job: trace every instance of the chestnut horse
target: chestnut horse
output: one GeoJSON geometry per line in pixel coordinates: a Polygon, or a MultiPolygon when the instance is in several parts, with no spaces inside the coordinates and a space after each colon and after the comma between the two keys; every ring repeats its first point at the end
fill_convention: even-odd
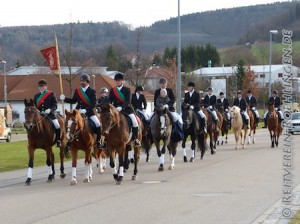
{"type": "Polygon", "coordinates": [[[95,141],[94,134],[90,128],[88,118],[84,118],[81,114],[79,110],[73,109],[70,113],[65,109],[66,119],[66,124],[68,145],[70,149],[72,157],[72,170],[71,185],[76,185],[77,183],[76,175],[77,169],[76,171],[78,155],[78,150],[84,151],[85,155],[85,161],[86,171],[85,176],[84,183],[89,183],[92,179],[92,167],[91,150],[95,145],[95,141]]]}
{"type": "MultiPolygon", "coordinates": [[[[29,156],[28,169],[28,175],[27,179],[25,183],[29,186],[31,184],[33,164],[34,162],[34,155],[35,149],[40,148],[46,151],[46,163],[48,167],[48,182],[50,182],[54,179],[55,171],[54,165],[55,161],[54,154],[51,147],[55,144],[55,140],[54,127],[53,128],[51,122],[46,115],[41,115],[31,98],[29,102],[26,98],[24,101],[25,107],[24,113],[25,115],[25,123],[24,125],[27,132],[28,142],[28,152],[29,156]]],[[[65,177],[64,168],[64,150],[66,142],[66,137],[64,125],[64,120],[60,115],[56,115],[61,129],[61,133],[60,162],[60,177],[63,178],[65,177]]]]}
{"type": "MultiPolygon", "coordinates": [[[[108,152],[110,159],[110,165],[113,170],[113,176],[116,181],[117,185],[121,184],[124,174],[124,169],[128,169],[128,153],[131,149],[131,145],[133,142],[132,136],[128,122],[127,118],[124,114],[117,111],[115,107],[111,104],[105,102],[100,105],[100,119],[102,126],[102,135],[104,135],[107,142],[108,152]],[[115,157],[117,153],[119,159],[118,168],[116,170],[115,163],[115,157]]],[[[139,161],[140,153],[140,146],[134,146],[134,173],[131,180],[136,180],[138,171],[137,166],[139,161]]],[[[143,125],[139,118],[137,118],[138,123],[140,128],[138,134],[138,138],[141,142],[142,138],[143,125]]]]}
{"type": "Polygon", "coordinates": [[[203,159],[206,149],[206,140],[207,134],[203,132],[201,126],[200,128],[200,123],[198,117],[199,115],[191,109],[189,105],[183,102],[182,106],[182,110],[183,130],[184,137],[182,141],[183,158],[184,162],[187,162],[186,152],[185,148],[186,142],[187,137],[190,136],[192,144],[191,145],[192,152],[191,155],[190,162],[194,162],[195,155],[196,141],[198,142],[198,148],[200,149],[201,153],[200,159],[203,159]]]}
{"type": "Polygon", "coordinates": [[[255,116],[254,111],[252,111],[247,105],[247,111],[249,118],[249,120],[250,132],[249,132],[247,144],[250,144],[251,142],[251,138],[252,140],[253,145],[255,143],[255,139],[256,129],[257,125],[255,121],[255,116]]]}
{"type": "Polygon", "coordinates": [[[153,141],[155,145],[157,150],[157,154],[160,159],[160,164],[158,170],[159,171],[163,171],[164,169],[164,162],[165,162],[164,158],[166,150],[167,147],[170,155],[170,157],[171,163],[169,167],[170,170],[174,169],[175,165],[175,160],[176,150],[178,143],[179,142],[175,142],[171,141],[172,127],[171,116],[172,116],[168,111],[168,109],[164,109],[161,107],[155,109],[155,113],[152,119],[150,124],[151,132],[153,137],[153,141]],[[160,141],[163,141],[163,145],[161,149],[160,148],[160,141]]]}
{"type": "Polygon", "coordinates": [[[267,118],[267,126],[270,134],[271,142],[271,147],[274,148],[275,146],[278,147],[279,141],[279,137],[282,131],[282,128],[280,124],[279,125],[279,120],[278,115],[273,103],[270,103],[268,106],[268,112],[269,114],[267,118]]]}
{"type": "Polygon", "coordinates": [[[247,128],[243,123],[242,114],[241,116],[240,108],[236,106],[233,106],[230,110],[231,116],[231,120],[232,128],[235,138],[236,142],[236,146],[235,149],[238,149],[238,146],[240,139],[243,150],[245,147],[246,136],[248,136],[250,130],[248,129],[247,128]]]}
{"type": "Polygon", "coordinates": [[[222,115],[217,110],[217,115],[219,120],[218,125],[218,131],[214,131],[216,126],[216,124],[213,120],[213,115],[206,110],[204,110],[205,116],[206,114],[207,122],[207,133],[209,136],[210,140],[210,144],[211,154],[215,154],[216,152],[216,143],[218,139],[219,133],[221,129],[223,121],[222,115]]]}

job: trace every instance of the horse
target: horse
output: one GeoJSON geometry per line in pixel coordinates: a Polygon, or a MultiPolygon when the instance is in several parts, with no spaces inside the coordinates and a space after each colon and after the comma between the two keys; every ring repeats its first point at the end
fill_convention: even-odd
{"type": "MultiPolygon", "coordinates": [[[[225,137],[225,143],[228,143],[228,132],[230,128],[230,120],[228,120],[226,113],[224,109],[224,106],[221,104],[217,104],[217,110],[221,113],[222,117],[222,125],[220,131],[221,129],[222,141],[221,139],[221,145],[225,144],[224,143],[224,135],[225,137]]],[[[217,145],[219,145],[220,143],[219,138],[217,141],[217,145]]]]}
{"type": "Polygon", "coordinates": [[[268,105],[268,109],[269,115],[267,118],[267,126],[270,134],[271,142],[271,147],[274,148],[275,146],[278,147],[279,141],[279,137],[282,131],[282,128],[280,124],[279,125],[279,120],[278,115],[273,103],[271,103],[268,105]]]}
{"type": "Polygon", "coordinates": [[[150,139],[149,138],[148,132],[149,128],[149,121],[145,120],[143,113],[138,109],[137,108],[136,113],[141,121],[142,121],[144,128],[143,127],[142,138],[142,143],[141,141],[142,146],[145,150],[146,156],[146,162],[148,162],[150,161],[149,157],[149,153],[151,148],[152,143],[150,139]]]}
{"type": "Polygon", "coordinates": [[[151,121],[150,126],[154,144],[155,144],[157,150],[157,154],[160,159],[160,164],[158,170],[159,171],[164,171],[164,165],[165,161],[164,158],[166,150],[167,147],[170,155],[170,157],[171,163],[169,167],[170,170],[174,169],[175,165],[175,160],[176,150],[178,143],[178,142],[171,141],[172,127],[172,115],[169,113],[167,108],[163,109],[162,107],[158,107],[155,109],[155,113],[151,121]],[[161,149],[160,148],[160,141],[163,141],[163,145],[161,149]]]}
{"type": "Polygon", "coordinates": [[[199,158],[203,159],[205,153],[206,147],[204,139],[204,135],[208,136],[202,131],[201,130],[200,123],[196,113],[189,107],[191,106],[183,102],[182,107],[182,113],[183,127],[183,131],[184,137],[182,141],[183,157],[184,162],[187,162],[186,152],[185,148],[186,142],[187,137],[190,136],[192,144],[191,145],[192,152],[190,160],[190,162],[194,162],[195,155],[196,141],[197,139],[198,143],[198,148],[199,148],[201,152],[201,157],[199,158]]]}
{"type": "Polygon", "coordinates": [[[209,135],[210,139],[210,144],[211,154],[215,154],[216,152],[216,145],[219,134],[219,132],[221,128],[223,120],[222,115],[217,110],[217,115],[219,120],[218,125],[218,129],[219,130],[215,131],[216,127],[216,123],[214,122],[211,114],[206,110],[204,112],[207,118],[207,134],[209,135]]]}
{"type": "MultiPolygon", "coordinates": [[[[94,147],[94,153],[93,151],[92,155],[95,159],[97,164],[98,172],[100,174],[104,173],[104,172],[106,168],[106,161],[108,157],[106,150],[103,148],[98,149],[97,147],[94,147]]],[[[102,143],[103,145],[103,140],[102,143]]]]}
{"type": "Polygon", "coordinates": [[[248,105],[247,107],[247,111],[249,118],[249,120],[250,132],[249,132],[247,144],[250,144],[251,142],[251,138],[252,140],[253,145],[255,142],[255,137],[257,124],[255,122],[255,118],[254,111],[252,111],[249,107],[248,105]]]}
{"type": "MultiPolygon", "coordinates": [[[[54,179],[55,173],[55,169],[54,165],[55,161],[54,154],[51,147],[55,144],[55,140],[54,127],[53,128],[51,122],[46,115],[41,115],[35,105],[33,100],[31,98],[30,100],[24,99],[24,103],[25,107],[24,111],[25,117],[25,123],[24,125],[27,132],[28,142],[28,152],[29,156],[28,169],[28,176],[25,184],[30,186],[32,178],[32,172],[34,160],[34,155],[35,149],[40,148],[46,151],[46,163],[48,167],[48,181],[46,182],[50,182],[54,179]]],[[[66,143],[66,135],[64,125],[64,119],[60,116],[56,114],[61,130],[61,134],[60,138],[61,142],[60,153],[60,177],[63,178],[67,175],[64,172],[64,150],[66,143]]]]}
{"type": "Polygon", "coordinates": [[[66,118],[66,129],[68,144],[67,144],[70,149],[72,157],[72,170],[71,185],[77,185],[77,179],[76,171],[78,155],[78,150],[82,150],[85,154],[85,161],[86,171],[85,176],[84,183],[89,183],[92,179],[92,165],[91,150],[95,145],[95,141],[94,134],[91,129],[89,123],[88,118],[84,118],[80,111],[76,109],[72,109],[74,110],[70,111],[65,110],[66,118]]]}
{"type": "MultiPolygon", "coordinates": [[[[122,182],[124,174],[124,170],[128,169],[129,164],[128,159],[128,153],[131,149],[131,145],[133,142],[132,136],[127,118],[122,112],[118,112],[112,104],[105,102],[100,105],[100,119],[102,126],[102,135],[104,135],[107,142],[108,151],[110,158],[110,165],[113,171],[113,176],[116,181],[116,185],[120,185],[122,182]],[[116,169],[115,162],[115,157],[118,153],[118,169],[116,169]]],[[[134,146],[134,173],[131,180],[136,180],[138,171],[137,166],[139,161],[140,153],[140,146],[134,146]]],[[[138,138],[141,142],[142,139],[143,125],[139,118],[137,118],[138,123],[140,128],[138,134],[138,138]]]]}
{"type": "Polygon", "coordinates": [[[241,116],[240,108],[236,106],[234,106],[230,109],[231,117],[231,122],[232,128],[235,138],[236,142],[236,146],[235,149],[238,149],[238,146],[240,139],[243,150],[245,147],[246,136],[249,135],[249,131],[250,131],[243,123],[242,114],[241,116]]]}

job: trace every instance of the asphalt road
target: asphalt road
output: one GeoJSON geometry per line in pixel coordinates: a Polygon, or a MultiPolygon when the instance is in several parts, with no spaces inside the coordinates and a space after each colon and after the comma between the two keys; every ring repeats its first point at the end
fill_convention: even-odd
{"type": "MultiPolygon", "coordinates": [[[[231,135],[228,144],[217,148],[217,154],[213,155],[207,154],[204,160],[200,160],[198,151],[195,163],[183,163],[180,147],[175,162],[176,166],[174,170],[157,171],[159,162],[155,150],[151,150],[151,161],[146,164],[144,152],[141,156],[137,181],[131,181],[132,165],[125,175],[122,185],[116,185],[109,168],[104,174],[98,174],[95,165],[92,183],[83,183],[84,175],[83,160],[79,161],[79,165],[77,177],[78,183],[75,187],[70,185],[71,175],[70,161],[66,165],[67,178],[61,180],[57,174],[55,182],[46,183],[47,175],[47,167],[40,167],[34,168],[32,186],[24,186],[28,169],[2,173],[0,173],[0,216],[1,223],[12,224],[26,223],[43,224],[53,223],[60,224],[83,223],[158,224],[180,223],[227,224],[247,224],[252,223],[263,213],[282,197],[282,145],[271,150],[269,136],[266,130],[259,130],[256,139],[257,144],[247,145],[246,149],[234,150],[235,144],[231,135]]],[[[294,184],[300,184],[300,166],[295,166],[294,184]]],[[[294,164],[300,164],[300,153],[294,153],[294,164]]],[[[294,135],[295,150],[300,143],[300,136],[294,135]]],[[[166,161],[169,166],[169,160],[166,161]]]]}

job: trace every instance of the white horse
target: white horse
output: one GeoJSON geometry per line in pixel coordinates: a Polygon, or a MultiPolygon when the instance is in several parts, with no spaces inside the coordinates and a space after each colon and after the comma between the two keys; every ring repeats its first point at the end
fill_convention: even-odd
{"type": "Polygon", "coordinates": [[[243,121],[242,116],[240,112],[240,108],[236,106],[234,106],[230,109],[231,117],[231,124],[232,128],[235,138],[236,142],[236,146],[235,149],[238,149],[238,145],[241,138],[241,143],[243,150],[245,147],[246,138],[249,134],[249,130],[250,131],[247,127],[243,125],[243,121]]]}

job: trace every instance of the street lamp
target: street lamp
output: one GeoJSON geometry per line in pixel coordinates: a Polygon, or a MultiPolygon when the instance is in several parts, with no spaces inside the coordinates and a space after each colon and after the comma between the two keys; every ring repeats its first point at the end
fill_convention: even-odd
{"type": "Polygon", "coordinates": [[[270,40],[269,42],[270,46],[269,49],[270,47],[269,63],[269,97],[271,97],[271,81],[272,83],[271,78],[271,72],[272,56],[272,37],[273,33],[274,35],[278,34],[278,30],[270,30],[269,32],[270,36],[270,40]]]}
{"type": "Polygon", "coordinates": [[[4,78],[4,103],[6,107],[7,104],[7,90],[6,75],[6,61],[3,61],[2,59],[1,63],[3,64],[4,78]]]}
{"type": "Polygon", "coordinates": [[[180,115],[181,111],[181,30],[180,13],[180,0],[178,0],[178,45],[177,68],[177,73],[178,71],[177,78],[177,111],[180,115]]]}
{"type": "Polygon", "coordinates": [[[93,79],[93,88],[96,92],[96,96],[97,98],[97,93],[95,79],[95,75],[93,73],[92,77],[93,79]]]}

